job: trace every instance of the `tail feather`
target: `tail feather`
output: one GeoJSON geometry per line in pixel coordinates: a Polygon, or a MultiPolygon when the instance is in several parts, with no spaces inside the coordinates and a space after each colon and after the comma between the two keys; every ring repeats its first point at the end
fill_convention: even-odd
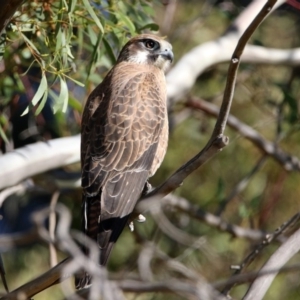
{"type": "Polygon", "coordinates": [[[112,250],[115,244],[123,230],[129,218],[129,215],[122,218],[113,218],[106,220],[105,220],[100,223],[98,237],[98,243],[100,247],[100,265],[104,266],[106,265],[112,250]]]}
{"type": "Polygon", "coordinates": [[[86,287],[91,284],[91,276],[86,272],[81,273],[83,274],[76,274],[75,277],[75,288],[77,289],[81,289],[86,287]]]}
{"type": "MultiPolygon", "coordinates": [[[[109,218],[105,220],[101,219],[101,223],[98,223],[98,219],[100,215],[100,195],[93,197],[87,197],[83,194],[82,213],[83,217],[84,216],[82,224],[83,228],[83,232],[90,238],[94,240],[99,246],[99,265],[104,266],[107,264],[109,257],[114,245],[119,237],[128,220],[129,215],[122,218],[117,217],[115,218],[109,218]]],[[[91,284],[92,276],[85,271],[75,276],[75,285],[76,289],[81,289],[91,284]]],[[[89,254],[89,250],[85,247],[83,247],[83,252],[87,255],[89,254]]]]}
{"type": "MultiPolygon", "coordinates": [[[[100,195],[92,197],[88,197],[83,194],[82,197],[82,230],[84,234],[93,240],[97,242],[98,229],[99,225],[98,222],[98,218],[100,214],[100,195]]],[[[85,271],[81,273],[75,275],[75,285],[76,289],[80,289],[88,286],[91,282],[91,276],[85,271]]],[[[90,253],[86,247],[82,246],[82,251],[87,255],[90,253]]]]}

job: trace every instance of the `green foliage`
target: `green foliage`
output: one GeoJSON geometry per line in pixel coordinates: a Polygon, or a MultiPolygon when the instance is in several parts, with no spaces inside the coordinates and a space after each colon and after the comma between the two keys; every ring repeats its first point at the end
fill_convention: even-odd
{"type": "MultiPolygon", "coordinates": [[[[1,105],[7,104],[16,90],[14,84],[4,79],[9,75],[14,83],[28,74],[28,70],[35,65],[41,69],[41,81],[37,92],[31,102],[31,107],[37,107],[34,114],[38,115],[41,111],[49,93],[54,99],[53,111],[66,111],[68,106],[68,99],[75,96],[69,94],[68,84],[71,80],[77,85],[83,86],[93,82],[98,84],[101,80],[103,72],[113,64],[120,49],[128,37],[135,35],[146,29],[157,29],[152,19],[153,12],[150,1],[110,1],[100,0],[96,1],[82,0],[55,0],[51,1],[26,1],[16,13],[8,27],[4,57],[5,71],[0,74],[0,88],[2,92],[1,105]],[[96,68],[101,70],[95,73],[96,68]]],[[[28,107],[24,112],[25,115],[32,108],[28,107]]],[[[24,87],[20,84],[20,89],[24,91],[24,87]]]]}

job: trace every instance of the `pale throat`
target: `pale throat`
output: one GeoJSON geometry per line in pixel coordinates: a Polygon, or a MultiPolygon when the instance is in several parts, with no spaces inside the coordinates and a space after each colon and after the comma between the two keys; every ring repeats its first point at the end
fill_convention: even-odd
{"type": "Polygon", "coordinates": [[[165,59],[161,56],[159,55],[155,62],[154,61],[154,65],[160,69],[165,72],[169,67],[171,63],[170,62],[170,61],[165,59]]]}
{"type": "Polygon", "coordinates": [[[128,61],[131,62],[139,64],[147,64],[148,60],[148,53],[144,51],[137,51],[137,53],[136,54],[129,57],[128,61]]]}

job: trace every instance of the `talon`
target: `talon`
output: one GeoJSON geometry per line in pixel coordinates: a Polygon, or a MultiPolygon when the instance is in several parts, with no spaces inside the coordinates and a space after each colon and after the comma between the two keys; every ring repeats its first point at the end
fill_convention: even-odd
{"type": "Polygon", "coordinates": [[[136,220],[137,221],[141,223],[142,223],[146,221],[146,217],[144,215],[140,214],[139,214],[136,220]]]}
{"type": "Polygon", "coordinates": [[[134,225],[133,221],[132,221],[128,223],[129,228],[132,233],[134,230],[134,225]]]}
{"type": "Polygon", "coordinates": [[[146,182],[143,189],[142,194],[142,196],[144,196],[148,194],[153,188],[151,184],[147,181],[146,182]]]}

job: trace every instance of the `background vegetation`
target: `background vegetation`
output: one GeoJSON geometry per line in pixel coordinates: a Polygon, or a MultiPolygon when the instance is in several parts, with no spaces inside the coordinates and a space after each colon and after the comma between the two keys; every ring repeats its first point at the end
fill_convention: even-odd
{"type": "MultiPolygon", "coordinates": [[[[91,90],[97,85],[114,62],[118,52],[129,36],[142,32],[160,29],[160,34],[165,35],[173,45],[176,65],[181,57],[197,46],[218,38],[229,28],[233,21],[243,10],[246,1],[98,1],[76,0],[64,1],[51,0],[46,1],[25,1],[14,15],[6,30],[6,43],[0,73],[0,133],[2,137],[1,145],[3,153],[14,148],[14,130],[21,122],[19,116],[28,106],[27,122],[37,129],[24,135],[32,142],[80,133],[80,116],[84,100],[91,90]],[[47,102],[56,114],[47,113],[47,102]],[[27,101],[20,101],[24,95],[27,101]]],[[[170,261],[176,261],[210,283],[229,278],[233,272],[229,266],[239,264],[261,243],[264,233],[272,232],[299,211],[300,180],[299,165],[289,170],[286,164],[280,163],[246,137],[243,132],[228,126],[226,132],[230,139],[229,145],[220,153],[186,179],[181,187],[173,192],[174,196],[186,199],[203,216],[202,220],[169,204],[163,207],[163,214],[156,216],[148,212],[146,224],[135,224],[134,234],[125,229],[113,252],[109,265],[110,274],[115,279],[139,278],[157,282],[174,278],[187,280],[180,270],[170,266],[170,261]],[[220,226],[212,226],[205,218],[208,212],[228,223],[262,234],[261,238],[243,238],[230,233],[220,226]],[[141,271],[138,259],[145,249],[151,249],[151,274],[141,271]],[[166,217],[178,231],[168,231],[159,224],[164,222],[166,217]],[[184,240],[178,232],[186,235],[184,240]]],[[[242,63],[239,71],[231,114],[243,123],[248,125],[284,153],[299,157],[300,149],[300,72],[299,61],[286,63],[242,63]]],[[[219,107],[221,103],[226,81],[228,61],[211,66],[198,76],[192,88],[170,104],[170,138],[168,151],[163,164],[151,182],[155,186],[159,185],[177,169],[202,149],[210,138],[216,119],[203,109],[199,109],[199,104],[208,102],[219,107]]],[[[72,229],[80,229],[81,188],[63,188],[55,181],[56,173],[50,172],[34,177],[35,187],[21,194],[15,194],[6,199],[1,208],[1,215],[5,216],[0,222],[1,232],[8,234],[28,228],[29,216],[32,211],[48,206],[55,191],[60,191],[59,201],[69,207],[73,217],[72,229]]],[[[269,48],[288,49],[300,47],[299,10],[287,3],[264,21],[250,40],[251,44],[269,48]]],[[[14,289],[49,269],[49,247],[44,244],[35,244],[2,253],[10,291],[14,289]]],[[[299,271],[278,275],[268,292],[265,299],[300,299],[299,271]]],[[[298,222],[259,253],[246,271],[258,270],[276,250],[299,226],[298,222]]],[[[63,296],[59,286],[55,286],[33,297],[36,299],[59,299],[63,296]]],[[[144,294],[126,293],[126,299],[165,299],[166,293],[152,292],[144,294]]],[[[79,163],[59,170],[65,174],[64,181],[79,175],[79,163]]],[[[248,287],[248,283],[233,288],[229,294],[236,299],[242,298],[248,287]]],[[[187,299],[182,295],[170,294],[168,299],[187,299]]],[[[294,264],[300,259],[297,253],[289,263],[294,264]]],[[[67,255],[58,251],[58,261],[67,255]]],[[[201,63],[202,57],[196,57],[195,64],[201,63]]]]}

